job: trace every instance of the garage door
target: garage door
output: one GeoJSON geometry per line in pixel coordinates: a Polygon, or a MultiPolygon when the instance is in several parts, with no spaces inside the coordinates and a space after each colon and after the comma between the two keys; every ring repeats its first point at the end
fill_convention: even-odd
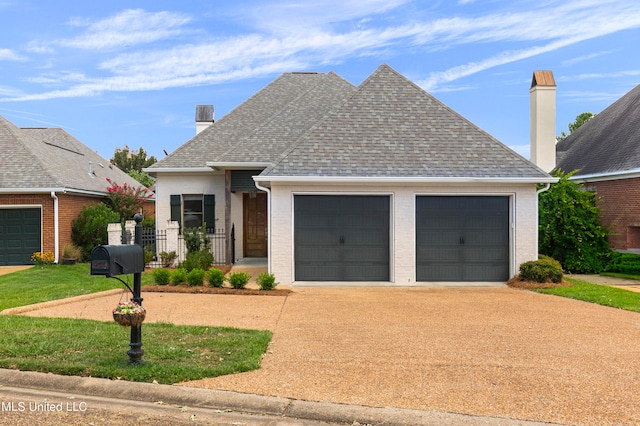
{"type": "Polygon", "coordinates": [[[294,237],[295,281],[389,281],[390,250],[389,246],[390,196],[365,196],[298,195],[294,197],[294,237]]]}
{"type": "Polygon", "coordinates": [[[506,281],[509,277],[509,198],[497,196],[466,196],[462,197],[446,196],[418,196],[416,202],[416,281],[506,281]]]}
{"type": "Polygon", "coordinates": [[[16,209],[0,209],[0,265],[26,265],[31,263],[30,258],[33,253],[41,250],[41,208],[18,208],[16,209]]]}

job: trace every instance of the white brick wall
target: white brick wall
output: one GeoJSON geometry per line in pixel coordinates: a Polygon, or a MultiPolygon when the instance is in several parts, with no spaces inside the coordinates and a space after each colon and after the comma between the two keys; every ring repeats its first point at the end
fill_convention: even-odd
{"type": "Polygon", "coordinates": [[[510,196],[511,216],[516,229],[512,229],[511,244],[511,276],[517,274],[520,263],[537,258],[537,197],[534,185],[433,185],[387,186],[379,184],[373,185],[330,186],[304,185],[287,185],[275,183],[271,189],[271,270],[282,284],[293,284],[293,198],[293,194],[367,194],[390,195],[392,212],[391,237],[391,284],[400,286],[415,285],[415,196],[420,195],[440,194],[453,195],[491,195],[510,196]]]}
{"type": "Polygon", "coordinates": [[[156,192],[156,224],[158,229],[164,229],[171,218],[170,205],[170,196],[182,194],[215,194],[215,215],[217,222],[207,226],[215,226],[215,228],[224,228],[225,199],[224,192],[225,180],[223,172],[212,172],[208,173],[159,173],[157,177],[156,192]]]}

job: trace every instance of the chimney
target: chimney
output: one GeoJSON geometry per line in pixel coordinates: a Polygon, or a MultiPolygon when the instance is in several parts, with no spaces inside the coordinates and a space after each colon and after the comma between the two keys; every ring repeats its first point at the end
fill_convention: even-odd
{"type": "Polygon", "coordinates": [[[534,71],[530,92],[530,149],[531,161],[543,170],[549,172],[555,168],[556,163],[556,86],[552,71],[545,70],[543,71],[534,71]]]}
{"type": "Polygon", "coordinates": [[[205,129],[214,123],[214,105],[196,105],[196,119],[195,117],[196,125],[196,134],[198,134],[205,129]]]}

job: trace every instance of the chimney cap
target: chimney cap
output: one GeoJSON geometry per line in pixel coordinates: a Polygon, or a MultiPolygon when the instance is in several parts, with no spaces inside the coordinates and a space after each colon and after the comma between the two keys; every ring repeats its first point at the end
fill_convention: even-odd
{"type": "Polygon", "coordinates": [[[214,122],[214,105],[196,105],[196,113],[195,122],[214,122]]]}
{"type": "Polygon", "coordinates": [[[531,88],[538,86],[556,86],[554,78],[552,71],[548,70],[534,70],[531,86],[531,88]]]}

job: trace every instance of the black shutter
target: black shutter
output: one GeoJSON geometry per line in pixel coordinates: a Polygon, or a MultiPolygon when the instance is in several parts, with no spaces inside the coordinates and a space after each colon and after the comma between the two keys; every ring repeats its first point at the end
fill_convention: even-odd
{"type": "Polygon", "coordinates": [[[203,216],[204,226],[206,226],[208,233],[214,233],[215,227],[215,195],[204,195],[204,199],[203,216]]]}
{"type": "Polygon", "coordinates": [[[179,195],[171,195],[170,198],[170,205],[171,221],[177,221],[181,226],[181,196],[179,195]]]}

